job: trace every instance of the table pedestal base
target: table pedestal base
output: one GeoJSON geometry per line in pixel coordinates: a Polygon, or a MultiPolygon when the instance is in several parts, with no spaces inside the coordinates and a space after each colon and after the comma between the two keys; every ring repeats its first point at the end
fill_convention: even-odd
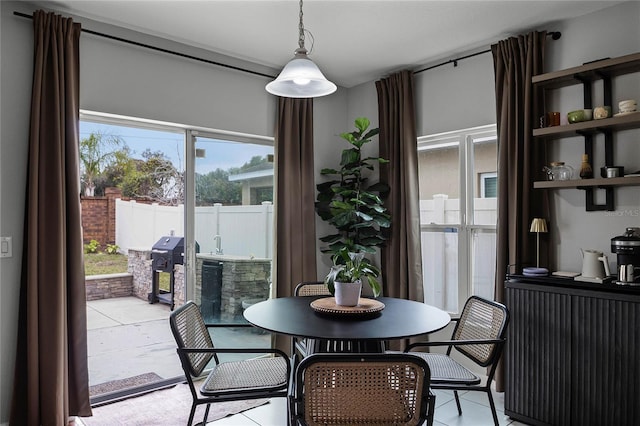
{"type": "Polygon", "coordinates": [[[385,346],[384,341],[354,340],[336,340],[314,339],[307,339],[307,354],[320,353],[385,353],[385,346]]]}

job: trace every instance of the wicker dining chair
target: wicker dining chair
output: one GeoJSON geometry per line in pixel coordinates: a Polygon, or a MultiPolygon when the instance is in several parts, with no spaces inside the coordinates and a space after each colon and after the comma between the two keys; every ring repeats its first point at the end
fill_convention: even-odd
{"type": "Polygon", "coordinates": [[[491,384],[506,341],[505,335],[509,319],[509,313],[506,307],[498,302],[492,301],[476,296],[472,296],[466,302],[460,318],[451,320],[457,322],[453,331],[451,340],[439,342],[433,341],[412,343],[404,351],[421,357],[428,362],[431,372],[431,389],[453,390],[459,415],[463,415],[457,391],[481,391],[487,393],[495,425],[499,424],[496,410],[491,390],[491,384]],[[451,353],[453,348],[471,360],[480,367],[489,367],[486,382],[481,386],[481,378],[452,358],[451,353]],[[413,351],[418,348],[436,347],[434,346],[447,346],[446,353],[429,353],[413,351]]]}
{"type": "Polygon", "coordinates": [[[206,424],[211,403],[226,401],[279,397],[286,397],[292,369],[290,359],[283,351],[269,348],[215,348],[207,326],[204,322],[198,306],[192,300],[171,313],[170,326],[177,345],[177,350],[193,399],[188,425],[191,426],[197,405],[207,404],[202,425],[206,424]],[[221,362],[217,356],[222,353],[240,353],[262,355],[268,354],[268,357],[260,357],[238,361],[221,362]],[[194,379],[201,376],[213,358],[214,362],[199,391],[194,383],[194,379]]]}
{"type": "Polygon", "coordinates": [[[432,424],[435,398],[429,391],[430,375],[428,364],[420,357],[402,353],[382,354],[313,354],[302,360],[296,370],[289,397],[289,410],[292,425],[306,426],[335,425],[411,425],[432,424]]]}
{"type": "MultiPolygon", "coordinates": [[[[308,281],[297,284],[294,290],[294,296],[325,296],[330,297],[331,295],[326,284],[322,281],[308,281]]],[[[309,355],[310,348],[308,339],[302,338],[292,337],[291,348],[291,353],[292,357],[298,354],[303,358],[309,355]]]]}

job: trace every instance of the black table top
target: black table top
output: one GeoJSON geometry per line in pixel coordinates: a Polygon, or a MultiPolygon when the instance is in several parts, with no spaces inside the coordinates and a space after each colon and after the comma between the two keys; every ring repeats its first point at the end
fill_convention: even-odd
{"type": "Polygon", "coordinates": [[[381,312],[355,318],[348,315],[317,313],[310,306],[310,302],[319,297],[285,297],[272,299],[254,304],[244,311],[245,318],[255,326],[272,332],[299,337],[335,340],[389,340],[405,338],[433,332],[444,328],[451,320],[448,313],[432,306],[423,303],[396,298],[380,297],[376,299],[386,306],[381,312]]]}

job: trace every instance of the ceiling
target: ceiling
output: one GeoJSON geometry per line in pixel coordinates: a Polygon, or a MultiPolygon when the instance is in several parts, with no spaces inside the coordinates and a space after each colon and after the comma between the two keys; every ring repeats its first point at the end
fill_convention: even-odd
{"type": "MultiPolygon", "coordinates": [[[[459,54],[487,48],[496,41],[534,29],[555,30],[553,22],[590,13],[620,3],[615,1],[480,1],[349,1],[305,0],[303,7],[304,27],[312,33],[315,42],[311,51],[311,37],[307,35],[306,46],[311,52],[310,56],[328,78],[343,87],[350,87],[385,76],[391,72],[407,68],[412,69],[452,58],[459,54]]],[[[116,25],[268,66],[277,71],[291,58],[298,45],[299,0],[219,1],[89,1],[59,0],[46,2],[31,2],[47,8],[116,25]]]]}

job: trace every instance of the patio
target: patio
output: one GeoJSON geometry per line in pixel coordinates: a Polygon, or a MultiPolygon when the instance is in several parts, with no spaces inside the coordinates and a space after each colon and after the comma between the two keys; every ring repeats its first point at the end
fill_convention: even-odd
{"type": "MultiPolygon", "coordinates": [[[[153,373],[163,380],[182,376],[183,372],[176,351],[176,345],[170,329],[168,319],[171,312],[169,305],[159,303],[153,304],[135,297],[120,297],[90,301],[87,301],[87,324],[89,385],[93,386],[144,375],[155,377],[153,373]]],[[[260,333],[253,329],[241,328],[217,328],[213,330],[215,344],[220,347],[265,346],[270,346],[270,335],[260,333]]]]}

